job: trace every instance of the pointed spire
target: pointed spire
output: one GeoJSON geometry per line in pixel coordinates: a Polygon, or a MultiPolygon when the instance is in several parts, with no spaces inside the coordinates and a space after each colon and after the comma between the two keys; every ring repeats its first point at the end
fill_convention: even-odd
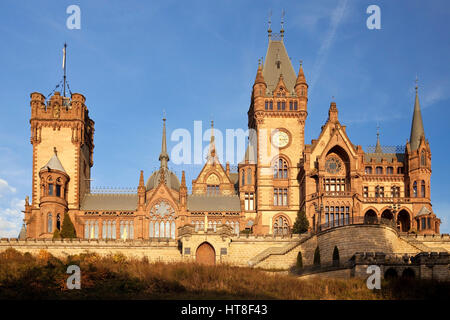
{"type": "Polygon", "coordinates": [[[284,81],[283,75],[284,74],[280,73],[277,85],[276,87],[279,88],[280,86],[284,86],[282,87],[286,88],[286,85],[284,81]]]}
{"type": "Polygon", "coordinates": [[[141,170],[140,173],[139,186],[141,186],[139,187],[144,186],[144,181],[143,170],[141,170]]]}
{"type": "Polygon", "coordinates": [[[415,89],[416,93],[415,98],[414,110],[411,129],[410,139],[411,151],[414,151],[418,149],[420,142],[421,138],[425,136],[423,123],[420,106],[418,92],[418,80],[416,76],[416,84],[415,89]]]}
{"type": "Polygon", "coordinates": [[[334,98],[333,96],[333,100],[330,104],[329,112],[329,116],[328,121],[334,123],[338,121],[338,111],[335,101],[334,103],[334,98]]]}
{"type": "Polygon", "coordinates": [[[215,121],[211,120],[211,137],[210,141],[209,150],[208,158],[213,157],[215,157],[216,153],[215,146],[214,127],[214,122],[215,121]]]}
{"type": "Polygon", "coordinates": [[[382,153],[382,150],[379,137],[380,133],[379,135],[379,126],[377,126],[377,140],[375,149],[375,153],[382,153]]]}
{"type": "Polygon", "coordinates": [[[272,32],[271,27],[271,19],[272,11],[271,9],[269,13],[268,26],[268,36],[270,42],[271,39],[272,32]]]}
{"type": "Polygon", "coordinates": [[[58,170],[62,172],[66,173],[66,172],[61,163],[57,155],[57,151],[55,146],[53,150],[54,152],[54,153],[50,160],[48,161],[46,165],[41,168],[41,170],[45,169],[58,170]]]}
{"type": "Polygon", "coordinates": [[[263,74],[262,62],[260,58],[259,61],[258,65],[257,74],[255,80],[254,85],[259,84],[265,84],[263,85],[267,86],[264,79],[263,74]]]}
{"type": "Polygon", "coordinates": [[[164,115],[163,122],[163,128],[162,143],[162,147],[161,152],[159,158],[160,164],[161,162],[160,168],[168,168],[168,166],[169,156],[167,152],[166,137],[166,128],[165,123],[166,119],[164,115]]]}
{"type": "Polygon", "coordinates": [[[295,88],[298,85],[302,84],[306,84],[306,81],[302,65],[302,60],[300,60],[300,67],[296,81],[295,88]]]}
{"type": "Polygon", "coordinates": [[[181,183],[181,187],[186,187],[186,183],[185,172],[183,169],[182,174],[181,183]]]}

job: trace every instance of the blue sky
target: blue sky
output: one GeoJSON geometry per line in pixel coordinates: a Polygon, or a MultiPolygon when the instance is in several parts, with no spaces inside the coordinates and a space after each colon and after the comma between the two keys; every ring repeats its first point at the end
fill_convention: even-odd
{"type": "MultiPolygon", "coordinates": [[[[434,212],[442,219],[441,232],[450,233],[450,205],[448,185],[450,171],[447,166],[450,143],[448,129],[450,89],[450,4],[447,0],[355,1],[347,0],[310,1],[89,1],[33,1],[3,0],[0,4],[1,63],[0,82],[0,237],[16,237],[23,218],[23,199],[31,193],[32,163],[29,122],[29,93],[36,91],[48,95],[62,78],[61,59],[63,42],[68,42],[68,78],[72,91],[85,94],[91,117],[95,120],[93,186],[136,187],[140,169],[144,170],[146,179],[157,166],[161,140],[161,110],[166,109],[168,133],[177,128],[192,130],[194,120],[204,120],[204,129],[213,118],[217,129],[246,128],[249,100],[259,58],[265,55],[267,47],[267,13],[272,10],[272,29],[278,33],[281,13],[285,9],[285,44],[297,72],[301,58],[310,90],[305,137],[306,144],[319,135],[321,126],[326,120],[331,96],[335,97],[341,122],[347,126],[347,132],[353,143],[365,147],[375,144],[377,123],[379,124],[382,145],[402,145],[409,138],[414,100],[414,79],[418,74],[420,98],[426,135],[432,149],[432,199],[434,212]],[[366,26],[366,7],[376,3],[381,9],[381,30],[369,30],[366,26]],[[66,26],[66,8],[74,3],[81,8],[81,30],[69,30],[66,26]]],[[[198,166],[176,165],[170,167],[180,176],[182,170],[186,170],[188,182],[200,171],[198,166]]],[[[176,142],[168,141],[169,150],[176,142]]]]}

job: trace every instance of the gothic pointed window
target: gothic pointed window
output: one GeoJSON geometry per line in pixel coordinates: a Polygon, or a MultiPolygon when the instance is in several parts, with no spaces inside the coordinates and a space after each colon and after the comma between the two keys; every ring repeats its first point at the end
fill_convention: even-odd
{"type": "Polygon", "coordinates": [[[252,171],[253,170],[249,169],[247,171],[247,184],[252,184],[252,171]]]}
{"type": "Polygon", "coordinates": [[[425,197],[426,191],[425,185],[425,181],[423,179],[421,182],[421,197],[425,197]]]}
{"type": "Polygon", "coordinates": [[[52,214],[50,213],[48,213],[47,220],[47,232],[49,233],[53,232],[52,228],[53,224],[52,214]]]}
{"type": "Polygon", "coordinates": [[[287,218],[283,216],[280,216],[276,218],[273,225],[273,234],[276,236],[285,236],[289,234],[290,229],[289,224],[287,218]]]}
{"type": "Polygon", "coordinates": [[[426,159],[425,150],[422,150],[421,153],[421,166],[426,166],[426,159]]]}
{"type": "Polygon", "coordinates": [[[288,166],[287,161],[281,158],[275,162],[275,163],[273,167],[274,173],[274,179],[287,179],[288,177],[288,166]]]}
{"type": "Polygon", "coordinates": [[[59,232],[61,229],[61,219],[60,214],[57,214],[56,219],[56,227],[58,230],[59,232]]]}
{"type": "Polygon", "coordinates": [[[413,197],[417,197],[418,196],[417,191],[417,182],[415,181],[413,185],[413,197]]]}
{"type": "Polygon", "coordinates": [[[49,186],[48,193],[49,196],[52,196],[53,194],[53,184],[51,183],[47,186],[49,186]]]}

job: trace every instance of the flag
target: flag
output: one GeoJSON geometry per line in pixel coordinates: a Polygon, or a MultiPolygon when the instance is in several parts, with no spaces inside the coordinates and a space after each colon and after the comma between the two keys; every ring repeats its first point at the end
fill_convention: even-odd
{"type": "Polygon", "coordinates": [[[63,50],[63,59],[62,66],[63,70],[65,68],[66,56],[66,45],[64,45],[63,50]]]}

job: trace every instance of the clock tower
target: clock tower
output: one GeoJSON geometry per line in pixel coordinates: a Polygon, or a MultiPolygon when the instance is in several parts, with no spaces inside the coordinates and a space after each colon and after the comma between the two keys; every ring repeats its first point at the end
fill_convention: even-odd
{"type": "Polygon", "coordinates": [[[256,212],[253,231],[258,234],[267,234],[282,235],[290,233],[300,207],[299,198],[298,168],[302,157],[304,146],[304,128],[307,115],[307,94],[308,88],[301,63],[297,76],[286,50],[283,40],[284,30],[281,30],[280,34],[272,34],[269,29],[269,43],[264,65],[260,62],[258,68],[251,99],[251,103],[248,113],[248,121],[249,129],[253,129],[256,137],[252,146],[255,151],[256,173],[255,184],[256,212]]]}

